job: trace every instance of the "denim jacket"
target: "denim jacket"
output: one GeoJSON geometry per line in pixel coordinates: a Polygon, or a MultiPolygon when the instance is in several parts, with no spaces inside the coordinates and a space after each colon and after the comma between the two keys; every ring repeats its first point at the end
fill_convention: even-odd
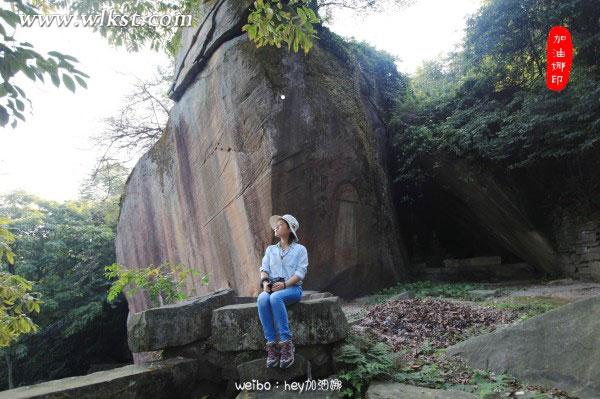
{"type": "Polygon", "coordinates": [[[280,256],[280,243],[267,246],[260,270],[267,272],[270,278],[284,277],[287,281],[292,275],[297,275],[300,279],[297,285],[301,286],[307,271],[308,263],[308,257],[306,248],[301,244],[294,242],[288,247],[288,251],[282,260],[280,256]]]}

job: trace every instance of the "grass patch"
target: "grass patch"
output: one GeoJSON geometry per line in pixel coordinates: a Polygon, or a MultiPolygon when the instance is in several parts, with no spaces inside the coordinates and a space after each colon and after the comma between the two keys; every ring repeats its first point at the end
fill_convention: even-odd
{"type": "Polygon", "coordinates": [[[374,304],[384,302],[394,295],[407,291],[414,293],[415,297],[420,298],[430,297],[443,298],[450,298],[468,300],[472,299],[468,292],[472,290],[483,289],[487,287],[482,283],[454,283],[436,282],[424,280],[408,283],[399,283],[395,286],[383,289],[375,293],[369,297],[367,304],[374,304]]]}
{"type": "Polygon", "coordinates": [[[515,297],[505,298],[489,300],[481,302],[482,306],[490,307],[500,309],[504,309],[516,311],[520,314],[520,320],[527,319],[547,312],[572,301],[567,299],[555,297],[541,296],[517,296],[515,297]]]}

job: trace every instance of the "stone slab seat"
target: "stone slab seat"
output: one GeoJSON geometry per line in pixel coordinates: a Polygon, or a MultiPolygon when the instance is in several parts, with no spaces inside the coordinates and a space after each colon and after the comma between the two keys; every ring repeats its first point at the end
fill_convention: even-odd
{"type": "MultiPolygon", "coordinates": [[[[342,310],[337,296],[304,300],[287,306],[289,325],[293,335],[293,340],[296,347],[309,345],[328,344],[342,340],[346,338],[350,329],[346,316],[342,310]]],[[[250,303],[229,305],[214,309],[212,317],[212,335],[209,339],[213,347],[220,352],[255,350],[264,350],[265,341],[256,302],[250,303]]]]}
{"type": "Polygon", "coordinates": [[[117,398],[121,399],[134,398],[154,399],[171,398],[190,398],[197,393],[200,386],[198,377],[198,361],[194,359],[176,358],[147,364],[137,365],[131,365],[81,376],[63,378],[29,386],[25,386],[0,392],[0,399],[57,399],[68,398],[91,399],[108,399],[117,398]]]}
{"type": "Polygon", "coordinates": [[[130,314],[127,324],[128,332],[128,342],[130,350],[135,353],[153,351],[180,346],[208,338],[211,333],[211,322],[213,309],[236,303],[235,292],[231,289],[225,289],[178,303],[149,309],[141,312],[130,314]]]}

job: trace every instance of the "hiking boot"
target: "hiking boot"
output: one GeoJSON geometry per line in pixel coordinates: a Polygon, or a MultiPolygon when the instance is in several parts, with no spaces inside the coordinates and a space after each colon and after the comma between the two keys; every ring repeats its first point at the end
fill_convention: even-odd
{"type": "Polygon", "coordinates": [[[294,362],[294,354],[295,348],[291,339],[287,339],[289,340],[280,343],[281,352],[280,363],[280,367],[285,369],[290,367],[294,362]]]}
{"type": "Polygon", "coordinates": [[[277,366],[279,364],[280,360],[280,349],[277,343],[275,342],[271,342],[273,343],[267,343],[265,347],[265,348],[267,352],[267,357],[266,366],[269,368],[273,368],[277,366]]]}

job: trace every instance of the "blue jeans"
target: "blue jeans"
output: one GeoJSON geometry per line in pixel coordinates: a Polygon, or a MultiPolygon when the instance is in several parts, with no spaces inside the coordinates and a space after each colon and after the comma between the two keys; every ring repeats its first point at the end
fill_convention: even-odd
{"type": "Polygon", "coordinates": [[[293,334],[289,331],[287,310],[286,305],[301,301],[302,293],[302,286],[294,285],[289,287],[270,293],[263,291],[258,295],[257,302],[258,311],[260,320],[263,327],[264,335],[267,342],[274,342],[276,339],[276,328],[280,338],[280,343],[292,338],[293,334]]]}

